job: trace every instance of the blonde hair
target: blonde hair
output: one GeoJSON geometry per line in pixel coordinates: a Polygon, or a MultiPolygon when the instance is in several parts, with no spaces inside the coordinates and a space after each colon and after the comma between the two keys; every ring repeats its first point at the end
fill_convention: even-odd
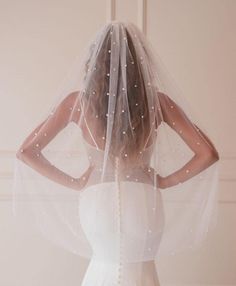
{"type": "MultiPolygon", "coordinates": [[[[112,139],[110,152],[114,156],[124,158],[126,162],[132,163],[136,162],[137,157],[143,149],[151,130],[148,106],[147,93],[145,89],[144,80],[137,58],[135,48],[131,37],[126,30],[127,38],[127,42],[129,49],[129,53],[127,63],[132,59],[133,63],[127,65],[126,69],[127,75],[127,98],[129,109],[130,124],[125,123],[122,113],[123,111],[124,97],[117,93],[117,97],[114,118],[114,123],[112,133],[112,139]],[[127,155],[125,159],[125,154],[127,155]]],[[[94,72],[91,78],[86,91],[82,99],[89,101],[87,112],[89,117],[92,114],[100,115],[95,119],[93,125],[99,137],[106,137],[108,103],[109,97],[108,91],[109,83],[109,77],[106,75],[110,73],[110,55],[108,51],[111,47],[110,32],[108,31],[101,48],[98,54],[96,63],[99,68],[99,72],[94,72]]],[[[119,67],[118,73],[120,73],[120,69],[119,67]]]]}

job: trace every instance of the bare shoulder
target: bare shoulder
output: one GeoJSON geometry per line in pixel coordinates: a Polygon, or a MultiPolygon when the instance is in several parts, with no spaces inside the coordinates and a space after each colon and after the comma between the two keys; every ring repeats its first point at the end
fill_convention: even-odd
{"type": "Polygon", "coordinates": [[[76,108],[78,109],[80,104],[80,91],[74,91],[70,93],[63,99],[62,99],[57,108],[57,111],[60,112],[67,113],[71,113],[71,110],[75,110],[73,109],[76,108]]]}
{"type": "Polygon", "coordinates": [[[79,104],[80,91],[74,91],[70,93],[64,98],[64,100],[60,103],[66,107],[70,106],[69,107],[74,105],[75,103],[76,105],[79,104]]]}
{"type": "Polygon", "coordinates": [[[170,99],[168,95],[162,92],[158,91],[157,94],[160,101],[164,103],[164,102],[168,102],[170,99]]]}
{"type": "Polygon", "coordinates": [[[77,121],[78,117],[80,114],[81,113],[77,111],[80,110],[80,91],[74,91],[70,93],[59,103],[59,104],[56,109],[56,114],[63,120],[77,121]]]}

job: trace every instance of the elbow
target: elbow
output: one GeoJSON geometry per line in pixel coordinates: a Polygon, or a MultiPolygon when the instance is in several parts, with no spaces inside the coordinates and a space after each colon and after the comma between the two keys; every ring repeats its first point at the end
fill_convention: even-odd
{"type": "Polygon", "coordinates": [[[206,164],[210,166],[211,165],[219,160],[220,158],[218,151],[214,149],[207,149],[205,150],[199,154],[198,155],[204,160],[206,164]]]}
{"type": "Polygon", "coordinates": [[[213,155],[215,161],[218,161],[220,158],[219,154],[216,150],[213,155]]]}
{"type": "Polygon", "coordinates": [[[211,162],[213,163],[219,160],[220,156],[219,158],[219,154],[217,150],[216,149],[212,149],[207,153],[209,153],[208,157],[211,162]]]}
{"type": "Polygon", "coordinates": [[[32,152],[33,153],[31,149],[30,148],[26,148],[22,147],[18,150],[17,150],[16,154],[16,158],[24,162],[29,160],[32,156],[32,152]]]}
{"type": "Polygon", "coordinates": [[[22,148],[21,148],[17,150],[16,154],[15,154],[17,159],[22,160],[24,151],[26,151],[22,148]]]}

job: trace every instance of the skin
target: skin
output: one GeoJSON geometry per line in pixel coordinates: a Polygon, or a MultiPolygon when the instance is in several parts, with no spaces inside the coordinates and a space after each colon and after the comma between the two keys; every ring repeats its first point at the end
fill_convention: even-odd
{"type": "MultiPolygon", "coordinates": [[[[66,97],[59,105],[53,114],[51,115],[31,132],[19,149],[16,154],[17,158],[25,163],[37,171],[55,182],[63,185],[78,191],[82,190],[86,184],[94,167],[91,164],[81,177],[77,178],[74,178],[60,170],[51,164],[43,155],[41,151],[55,136],[71,122],[78,123],[81,115],[80,111],[73,113],[73,117],[70,117],[71,114],[70,107],[76,103],[79,108],[77,101],[78,92],[73,92],[66,97]],[[38,136],[34,136],[36,132],[38,136]],[[47,124],[43,124],[47,121],[47,124]]],[[[161,105],[163,114],[163,119],[174,131],[178,133],[186,143],[193,151],[195,155],[180,169],[166,177],[162,177],[158,174],[156,175],[159,187],[163,189],[176,185],[185,181],[207,168],[219,159],[218,153],[211,142],[201,130],[196,131],[192,124],[181,109],[166,95],[162,93],[159,93],[159,104],[161,105]],[[180,128],[182,130],[181,135],[179,132],[180,128]],[[195,144],[200,141],[202,144],[195,144]],[[191,170],[191,172],[186,172],[186,170],[191,170]],[[175,123],[173,126],[173,117],[175,123]]],[[[81,127],[84,137],[88,139],[89,135],[87,129],[82,125],[81,127]]],[[[148,167],[149,171],[146,172],[153,178],[154,169],[148,167]]]]}
{"type": "Polygon", "coordinates": [[[91,164],[89,167],[80,178],[74,178],[65,173],[54,166],[49,162],[41,152],[44,147],[63,129],[72,121],[78,122],[80,116],[80,112],[70,119],[70,107],[74,105],[77,96],[77,92],[68,95],[59,105],[52,116],[50,116],[32,131],[28,137],[25,140],[16,154],[17,158],[21,160],[28,165],[37,171],[41,174],[47,177],[55,182],[76,190],[81,190],[86,184],[90,174],[93,170],[93,166],[91,164]],[[35,144],[39,144],[38,148],[35,144]],[[43,124],[46,122],[47,120],[47,124],[43,124]],[[34,136],[36,132],[37,136],[34,136]]]}
{"type": "Polygon", "coordinates": [[[219,154],[210,140],[198,127],[191,122],[181,108],[171,99],[165,94],[159,92],[159,99],[160,105],[162,109],[163,120],[182,138],[189,147],[195,154],[184,166],[175,172],[165,177],[161,177],[160,175],[157,175],[157,179],[159,183],[160,188],[164,189],[175,185],[183,182],[191,178],[210,166],[218,160],[219,160],[219,154]],[[181,129],[181,133],[179,132],[181,129]]]}

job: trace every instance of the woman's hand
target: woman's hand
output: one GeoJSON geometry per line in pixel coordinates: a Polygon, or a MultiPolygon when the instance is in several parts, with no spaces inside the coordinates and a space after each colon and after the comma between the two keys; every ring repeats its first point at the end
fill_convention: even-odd
{"type": "Polygon", "coordinates": [[[78,191],[82,191],[86,185],[91,174],[94,168],[94,166],[92,163],[87,169],[80,177],[73,180],[74,183],[72,188],[78,191]]]}
{"type": "Polygon", "coordinates": [[[156,176],[157,184],[158,188],[163,189],[167,188],[167,184],[165,183],[167,183],[165,177],[163,177],[158,174],[156,176]]]}
{"type": "Polygon", "coordinates": [[[169,176],[163,177],[158,174],[156,176],[157,182],[157,186],[161,189],[165,189],[176,185],[181,183],[178,179],[178,177],[176,176],[169,176]]]}
{"type": "Polygon", "coordinates": [[[154,176],[156,176],[157,188],[164,189],[168,187],[167,183],[166,178],[161,176],[158,174],[156,174],[154,168],[150,167],[151,166],[146,166],[144,169],[145,172],[152,181],[153,183],[154,176]]]}

